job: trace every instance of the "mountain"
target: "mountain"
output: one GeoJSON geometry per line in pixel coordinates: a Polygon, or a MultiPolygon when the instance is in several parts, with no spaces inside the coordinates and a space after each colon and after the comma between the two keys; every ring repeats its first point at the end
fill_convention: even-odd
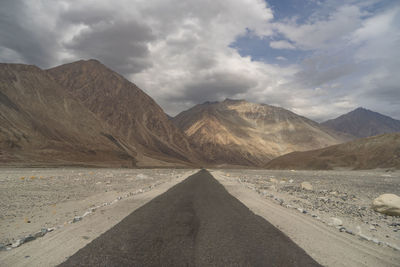
{"type": "Polygon", "coordinates": [[[100,120],[70,95],[50,77],[48,73],[34,66],[18,64],[0,64],[0,165],[15,166],[71,165],[131,167],[136,165],[135,151],[115,136],[113,132],[108,130],[100,120]]]}
{"type": "Polygon", "coordinates": [[[205,102],[179,114],[172,121],[189,136],[196,149],[200,151],[206,160],[215,164],[247,165],[252,166],[262,166],[272,158],[294,151],[301,151],[319,148],[343,142],[344,138],[322,127],[317,123],[282,108],[261,104],[250,103],[243,100],[233,100],[227,99],[222,102],[205,102]]]}
{"type": "Polygon", "coordinates": [[[108,124],[114,131],[131,145],[135,147],[138,154],[136,158],[146,166],[148,159],[155,159],[167,162],[180,162],[186,164],[197,161],[196,154],[191,147],[184,133],[175,126],[156,102],[135,85],[117,73],[111,70],[96,60],[90,60],[84,61],[79,61],[59,66],[48,70],[48,73],[71,94],[93,113],[108,124]]]}
{"type": "Polygon", "coordinates": [[[303,152],[294,152],[277,158],[267,163],[266,168],[271,169],[320,169],[327,170],[341,167],[355,169],[393,168],[400,169],[400,133],[393,133],[358,139],[347,143],[332,146],[321,149],[303,152]]]}
{"type": "Polygon", "coordinates": [[[357,137],[367,137],[387,133],[400,132],[400,121],[373,111],[366,109],[362,108],[358,108],[335,119],[329,120],[321,124],[325,126],[335,130],[341,132],[347,133],[357,137]]]}

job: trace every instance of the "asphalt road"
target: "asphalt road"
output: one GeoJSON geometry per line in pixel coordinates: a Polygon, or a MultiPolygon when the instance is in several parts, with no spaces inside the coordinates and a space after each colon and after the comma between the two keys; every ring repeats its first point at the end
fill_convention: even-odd
{"type": "Polygon", "coordinates": [[[72,256],[60,266],[320,266],[312,258],[280,231],[262,218],[256,215],[240,202],[226,191],[222,185],[217,182],[209,172],[203,170],[188,178],[132,213],[119,223],[72,256]]]}

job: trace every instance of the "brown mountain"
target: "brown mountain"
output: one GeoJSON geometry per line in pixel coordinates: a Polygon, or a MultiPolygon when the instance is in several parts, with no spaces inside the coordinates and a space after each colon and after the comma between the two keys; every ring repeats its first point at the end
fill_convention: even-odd
{"type": "Polygon", "coordinates": [[[317,123],[282,108],[261,104],[250,103],[243,100],[226,100],[222,102],[208,102],[194,107],[177,115],[172,121],[187,134],[192,142],[208,161],[217,164],[248,165],[262,166],[272,158],[294,151],[301,151],[319,148],[343,142],[343,138],[330,131],[323,128],[317,123]]]}
{"type": "Polygon", "coordinates": [[[358,108],[335,119],[329,120],[321,124],[325,126],[340,132],[347,133],[357,137],[365,137],[388,133],[396,132],[400,132],[400,121],[373,111],[366,109],[362,108],[358,108]]]}
{"type": "Polygon", "coordinates": [[[34,66],[18,64],[0,64],[0,165],[80,165],[115,166],[135,166],[135,153],[132,149],[117,138],[103,124],[97,117],[84,107],[55,82],[46,72],[34,66]]]}
{"type": "Polygon", "coordinates": [[[347,143],[332,146],[321,149],[303,152],[294,152],[274,159],[265,166],[270,169],[320,169],[327,170],[341,167],[355,169],[393,168],[400,169],[400,133],[393,133],[358,139],[347,143]]]}
{"type": "Polygon", "coordinates": [[[99,62],[95,60],[91,60],[85,61],[81,60],[73,63],[67,64],[50,69],[48,73],[71,94],[77,99],[86,107],[109,125],[109,126],[130,145],[136,147],[138,164],[149,165],[149,159],[157,159],[162,161],[188,163],[197,161],[196,156],[183,132],[174,125],[156,102],[135,85],[117,73],[109,69],[99,62]]]}

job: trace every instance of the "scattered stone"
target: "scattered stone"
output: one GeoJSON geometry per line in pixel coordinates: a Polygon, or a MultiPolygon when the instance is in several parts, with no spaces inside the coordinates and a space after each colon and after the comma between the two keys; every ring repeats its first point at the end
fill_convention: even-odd
{"type": "Polygon", "coordinates": [[[341,232],[345,232],[346,230],[346,228],[342,226],[342,227],[339,228],[340,233],[341,232]]]}
{"type": "Polygon", "coordinates": [[[29,258],[31,256],[27,255],[26,254],[25,258],[29,258]]]}
{"type": "Polygon", "coordinates": [[[73,223],[75,223],[82,220],[82,217],[81,216],[78,216],[74,217],[74,218],[72,222],[73,223]]]}
{"type": "Polygon", "coordinates": [[[381,195],[373,201],[372,206],[373,210],[374,210],[380,213],[389,215],[394,216],[400,216],[400,197],[394,194],[385,194],[381,195]]]}
{"type": "Polygon", "coordinates": [[[29,235],[25,237],[23,241],[25,241],[22,243],[26,243],[32,241],[36,239],[37,238],[32,235],[29,235]]]}
{"type": "Polygon", "coordinates": [[[334,217],[331,217],[330,220],[331,224],[335,226],[341,226],[343,224],[342,220],[339,219],[334,217]]]}
{"type": "Polygon", "coordinates": [[[15,241],[11,246],[11,248],[15,248],[18,247],[23,244],[24,241],[21,239],[19,239],[15,241]]]}
{"type": "Polygon", "coordinates": [[[295,180],[291,179],[290,178],[289,183],[293,183],[294,181],[295,180]]]}
{"type": "Polygon", "coordinates": [[[301,208],[297,208],[298,211],[302,213],[303,213],[304,210],[301,208]]]}
{"type": "Polygon", "coordinates": [[[35,238],[41,237],[45,235],[48,231],[46,228],[42,228],[41,231],[38,232],[33,235],[35,238]]]}
{"type": "Polygon", "coordinates": [[[302,182],[301,185],[301,189],[308,190],[310,191],[314,189],[313,188],[312,186],[309,182],[305,181],[307,182],[302,182]]]}
{"type": "Polygon", "coordinates": [[[270,178],[270,180],[269,178],[270,182],[274,183],[278,183],[278,180],[275,178],[270,178]]]}
{"type": "Polygon", "coordinates": [[[350,230],[346,229],[345,231],[346,233],[352,235],[356,235],[350,230]]]}
{"type": "MultiPolygon", "coordinates": [[[[135,177],[140,180],[148,179],[148,176],[143,174],[140,174],[135,177]]],[[[228,174],[227,176],[229,176],[228,174]]]]}

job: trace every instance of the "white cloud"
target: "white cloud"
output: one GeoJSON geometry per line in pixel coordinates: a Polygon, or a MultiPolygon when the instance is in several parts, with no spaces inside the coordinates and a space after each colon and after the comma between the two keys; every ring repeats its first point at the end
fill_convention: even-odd
{"type": "Polygon", "coordinates": [[[294,21],[288,21],[277,23],[275,25],[277,31],[284,35],[296,45],[296,47],[306,50],[321,49],[327,49],[342,43],[348,35],[361,26],[363,13],[357,5],[344,5],[335,10],[325,18],[323,18],[316,16],[318,19],[307,22],[303,24],[298,24],[294,21]]]}
{"type": "Polygon", "coordinates": [[[270,43],[270,47],[276,49],[296,49],[296,47],[292,45],[292,44],[287,41],[283,40],[279,40],[281,41],[271,41],[270,43]]]}
{"type": "Polygon", "coordinates": [[[86,0],[51,0],[3,0],[0,12],[0,61],[15,61],[38,65],[44,68],[83,58],[96,58],[113,69],[124,74],[152,96],[171,115],[204,100],[221,100],[226,97],[247,99],[253,101],[279,105],[315,119],[325,119],[361,105],[368,107],[372,106],[400,118],[400,112],[394,99],[399,99],[397,74],[400,70],[399,33],[399,5],[387,6],[375,11],[371,8],[375,1],[332,1],[320,2],[315,12],[307,19],[302,22],[290,17],[282,21],[274,21],[273,12],[263,0],[222,0],[218,1],[178,0],[86,0]],[[257,61],[241,55],[229,44],[249,32],[262,40],[272,40],[269,47],[288,50],[280,55],[273,55],[283,66],[257,61]],[[301,61],[293,61],[288,55],[304,50],[307,56],[301,61]]]}

